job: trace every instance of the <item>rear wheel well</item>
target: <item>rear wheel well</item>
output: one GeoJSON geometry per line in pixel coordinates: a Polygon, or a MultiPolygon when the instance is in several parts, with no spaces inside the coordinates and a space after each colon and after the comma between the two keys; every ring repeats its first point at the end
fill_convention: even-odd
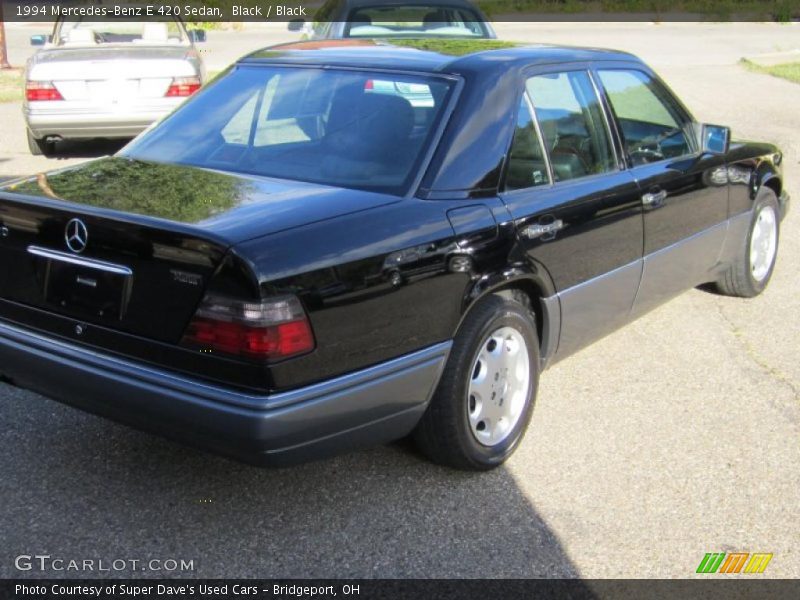
{"type": "Polygon", "coordinates": [[[542,305],[542,299],[544,296],[541,289],[532,281],[524,279],[510,282],[492,290],[491,293],[512,299],[517,301],[524,305],[529,311],[533,313],[540,347],[540,351],[544,342],[544,308],[542,305]]]}

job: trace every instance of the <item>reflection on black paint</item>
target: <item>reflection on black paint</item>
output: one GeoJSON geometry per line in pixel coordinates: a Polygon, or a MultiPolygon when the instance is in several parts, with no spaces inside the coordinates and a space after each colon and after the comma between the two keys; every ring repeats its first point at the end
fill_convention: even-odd
{"type": "Polygon", "coordinates": [[[184,222],[196,223],[236,206],[246,196],[248,184],[245,180],[211,171],[191,170],[176,166],[113,158],[105,158],[93,162],[87,168],[73,169],[37,177],[9,186],[7,190],[18,194],[43,195],[81,204],[184,222]]]}

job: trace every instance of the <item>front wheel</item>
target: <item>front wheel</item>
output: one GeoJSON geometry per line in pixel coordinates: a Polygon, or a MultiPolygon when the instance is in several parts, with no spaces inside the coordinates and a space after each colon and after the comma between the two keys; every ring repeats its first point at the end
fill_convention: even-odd
{"type": "Polygon", "coordinates": [[[533,317],[522,297],[491,296],[479,302],[468,314],[457,335],[441,380],[428,408],[414,433],[415,441],[422,452],[435,462],[463,470],[486,470],[499,466],[517,449],[530,421],[539,378],[539,361],[538,338],[533,317]]]}
{"type": "Polygon", "coordinates": [[[779,240],[779,217],[780,211],[776,193],[771,189],[763,186],[759,191],[754,204],[750,226],[747,234],[741,244],[739,252],[733,263],[716,284],[719,291],[728,295],[749,298],[759,295],[767,286],[774,270],[779,240]]]}

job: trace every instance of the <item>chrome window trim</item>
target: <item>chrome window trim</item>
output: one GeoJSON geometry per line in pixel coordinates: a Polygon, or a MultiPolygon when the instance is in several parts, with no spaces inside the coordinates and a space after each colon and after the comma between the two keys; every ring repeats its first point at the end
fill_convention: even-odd
{"type": "Polygon", "coordinates": [[[592,68],[588,70],[590,80],[598,100],[611,144],[615,162],[618,170],[624,170],[627,166],[627,160],[623,161],[619,154],[624,151],[624,143],[619,126],[615,118],[613,128],[610,117],[610,111],[613,110],[610,100],[604,87],[600,86],[598,81],[599,75],[596,69],[592,68]]]}
{"type": "MultiPolygon", "coordinates": [[[[523,97],[532,119],[537,136],[539,145],[546,164],[548,175],[548,185],[553,185],[555,180],[549,152],[548,152],[543,139],[540,125],[536,115],[535,108],[529,95],[526,86],[523,90],[523,97]]],[[[540,186],[533,186],[525,189],[532,189],[540,186]]]]}

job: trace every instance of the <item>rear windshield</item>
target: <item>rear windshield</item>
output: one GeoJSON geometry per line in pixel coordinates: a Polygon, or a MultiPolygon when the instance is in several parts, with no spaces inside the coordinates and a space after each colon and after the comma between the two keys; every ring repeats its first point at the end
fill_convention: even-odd
{"type": "Polygon", "coordinates": [[[127,21],[120,19],[110,19],[103,21],[61,21],[57,30],[56,43],[62,46],[90,46],[110,44],[165,45],[188,43],[179,24],[175,21],[127,21]]]}
{"type": "Polygon", "coordinates": [[[486,28],[474,12],[464,8],[433,5],[401,5],[383,6],[377,5],[370,7],[362,7],[352,12],[345,27],[345,37],[381,37],[397,35],[404,36],[440,36],[487,37],[486,28]]]}
{"type": "Polygon", "coordinates": [[[327,69],[269,67],[238,67],[238,68],[189,101],[165,121],[140,137],[122,151],[122,155],[137,159],[179,164],[401,195],[408,190],[450,95],[451,82],[441,78],[327,69]]]}

